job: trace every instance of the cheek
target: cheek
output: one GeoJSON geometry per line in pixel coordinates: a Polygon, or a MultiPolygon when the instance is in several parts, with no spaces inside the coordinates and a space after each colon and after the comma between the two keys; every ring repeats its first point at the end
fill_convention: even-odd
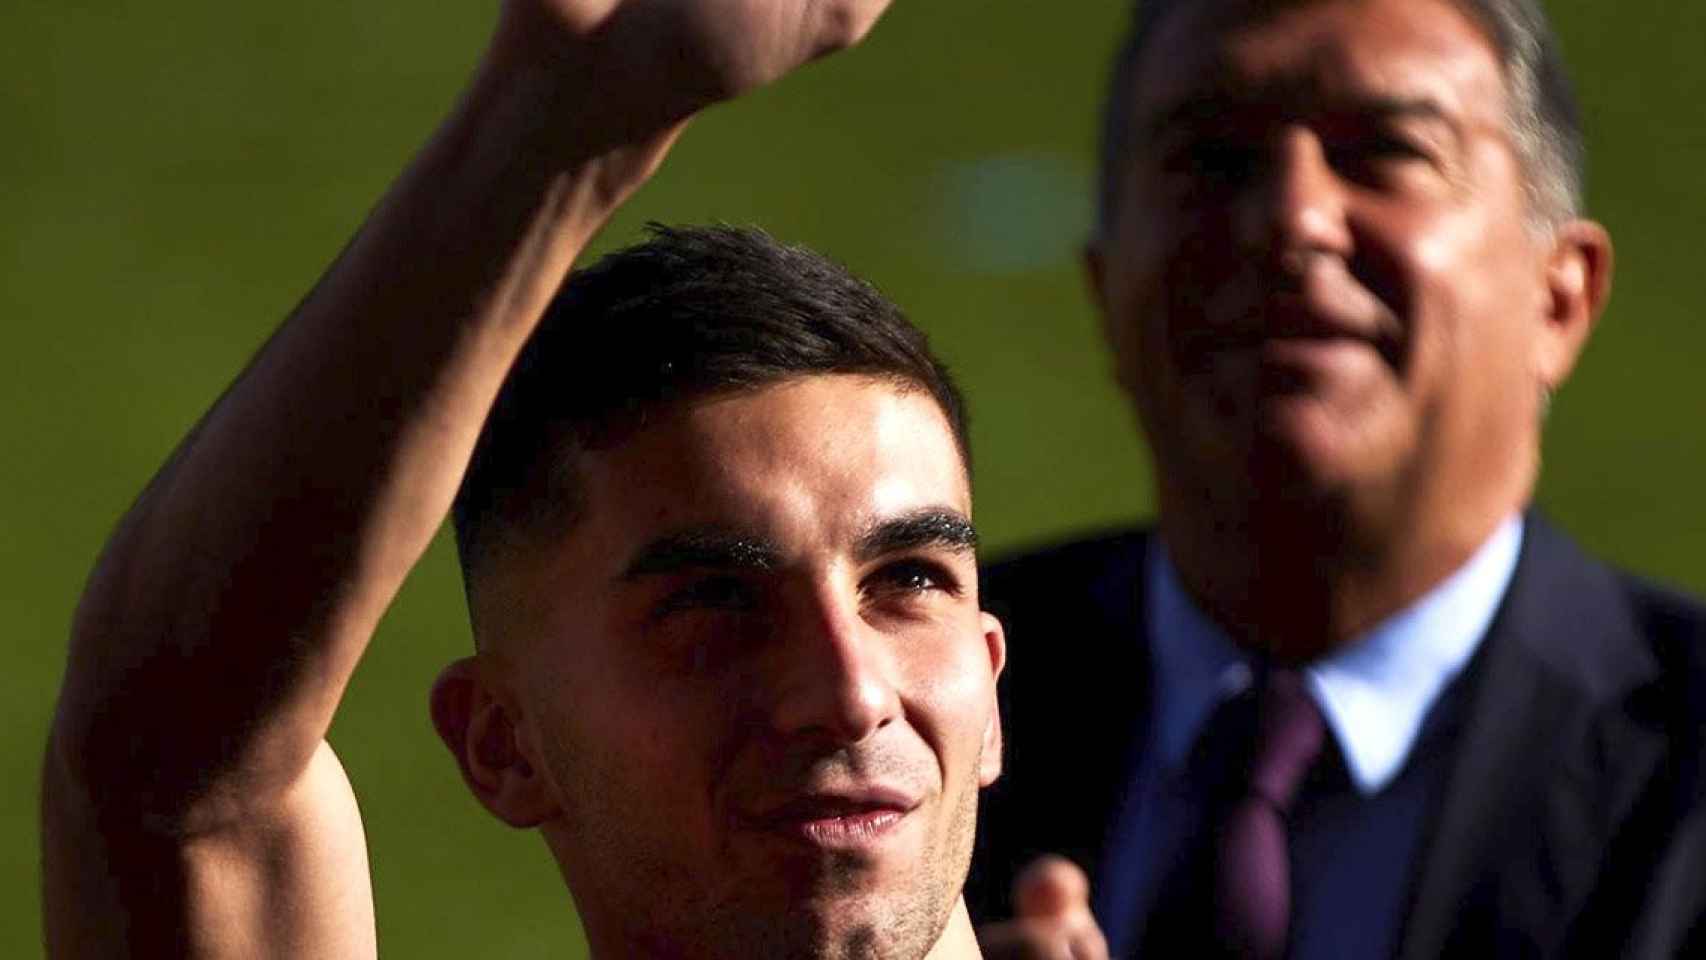
{"type": "Polygon", "coordinates": [[[1145,380],[1149,378],[1144,366],[1163,354],[1157,347],[1158,333],[1155,322],[1164,315],[1157,295],[1162,288],[1155,280],[1161,268],[1151,252],[1130,242],[1122,242],[1108,260],[1102,294],[1104,314],[1103,329],[1119,383],[1129,393],[1139,393],[1145,380]]]}
{"type": "Polygon", "coordinates": [[[1405,269],[1413,278],[1410,296],[1419,302],[1410,306],[1447,317],[1457,317],[1471,311],[1477,304],[1489,301],[1498,282],[1495,271],[1489,269],[1489,256],[1496,256],[1493,251],[1484,249],[1479,237],[1474,235],[1474,224],[1464,222],[1441,225],[1418,225],[1408,230],[1415,239],[1408,245],[1405,269]]]}
{"type": "Polygon", "coordinates": [[[567,805],[606,810],[638,801],[648,806],[665,806],[687,793],[703,767],[711,726],[695,713],[695,702],[648,676],[638,683],[632,674],[606,663],[584,664],[584,670],[543,668],[533,671],[530,681],[536,709],[534,730],[552,785],[567,805]]]}
{"type": "Polygon", "coordinates": [[[1485,372],[1496,384],[1509,385],[1511,375],[1529,366],[1530,319],[1537,316],[1536,292],[1527,251],[1531,241],[1520,224],[1503,230],[1487,223],[1465,223],[1425,234],[1413,247],[1409,266],[1413,277],[1412,335],[1416,364],[1415,376],[1457,382],[1474,379],[1477,371],[1485,372]]]}
{"type": "Polygon", "coordinates": [[[1236,320],[1248,308],[1252,295],[1252,282],[1261,269],[1259,258],[1240,252],[1241,247],[1231,235],[1222,210],[1182,210],[1161,203],[1151,205],[1143,222],[1132,226],[1122,244],[1124,255],[1115,265],[1117,281],[1123,284],[1120,316],[1139,355],[1134,361],[1156,367],[1165,366],[1169,351],[1185,333],[1201,325],[1219,325],[1236,320]]]}
{"type": "Polygon", "coordinates": [[[919,644],[905,666],[911,680],[907,708],[910,722],[932,749],[946,781],[975,772],[984,732],[996,708],[994,676],[987,647],[979,631],[966,639],[939,640],[928,655],[929,645],[919,644]]]}

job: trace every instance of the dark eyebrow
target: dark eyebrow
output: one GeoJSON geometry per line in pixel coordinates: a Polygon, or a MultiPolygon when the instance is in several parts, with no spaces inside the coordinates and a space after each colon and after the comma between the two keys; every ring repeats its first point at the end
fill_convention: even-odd
{"type": "Polygon", "coordinates": [[[769,541],[712,527],[682,531],[655,539],[638,550],[619,575],[618,580],[629,581],[644,577],[665,575],[691,569],[731,569],[757,571],[773,569],[779,564],[780,551],[769,541]]]}
{"type": "Polygon", "coordinates": [[[880,521],[859,537],[854,550],[855,557],[863,563],[885,555],[927,547],[943,548],[955,553],[969,553],[975,550],[978,540],[977,532],[969,519],[957,511],[943,507],[927,507],[899,516],[880,521]]]}
{"type": "Polygon", "coordinates": [[[1381,95],[1355,98],[1346,105],[1352,111],[1374,115],[1387,119],[1416,119],[1440,122],[1456,131],[1458,121],[1435,100],[1426,96],[1410,97],[1381,95]]]}
{"type": "MultiPolygon", "coordinates": [[[[1251,112],[1272,117],[1294,109],[1279,106],[1280,100],[1260,96],[1252,98],[1213,94],[1187,98],[1169,106],[1146,125],[1149,138],[1154,139],[1176,126],[1190,127],[1251,112]]],[[[1374,116],[1387,121],[1413,119],[1437,122],[1447,126],[1456,135],[1461,136],[1458,121],[1432,97],[1370,94],[1329,101],[1317,105],[1327,114],[1374,116]]]]}
{"type": "Polygon", "coordinates": [[[1192,127],[1227,113],[1228,101],[1221,96],[1196,96],[1173,103],[1143,125],[1147,140],[1156,140],[1171,129],[1178,127],[1192,127]]]}

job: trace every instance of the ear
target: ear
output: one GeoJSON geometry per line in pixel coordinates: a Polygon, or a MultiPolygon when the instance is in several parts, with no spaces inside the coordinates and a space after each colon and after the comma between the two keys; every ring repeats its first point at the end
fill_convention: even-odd
{"type": "Polygon", "coordinates": [[[487,675],[494,666],[474,656],[453,662],[441,672],[431,692],[430,710],[435,729],[458,763],[464,780],[475,797],[496,817],[512,827],[531,828],[555,817],[559,811],[554,795],[523,740],[513,707],[507,707],[487,675]]]}
{"type": "MultiPolygon", "coordinates": [[[[990,714],[984,730],[979,775],[980,786],[986,787],[994,783],[1001,773],[1003,762],[1003,742],[999,702],[998,696],[991,705],[990,714]]],[[[990,654],[993,677],[998,681],[1006,660],[1006,644],[1003,626],[997,618],[984,611],[980,616],[985,641],[990,654]]]]}
{"type": "Polygon", "coordinates": [[[1109,292],[1107,288],[1108,255],[1106,251],[1106,241],[1098,234],[1087,241],[1081,255],[1087,290],[1095,308],[1105,341],[1113,352],[1117,353],[1119,346],[1113,326],[1109,306],[1109,292]]]}
{"type": "Polygon", "coordinates": [[[1115,381],[1126,396],[1135,399],[1138,395],[1138,385],[1134,379],[1136,346],[1132,341],[1135,331],[1127,324],[1122,324],[1114,309],[1115,291],[1111,290],[1109,242],[1100,233],[1088,241],[1082,250],[1082,262],[1088,291],[1096,310],[1107,353],[1108,362],[1115,381]]]}
{"type": "Polygon", "coordinates": [[[1613,247],[1608,231],[1595,221],[1573,220],[1558,228],[1547,264],[1547,328],[1536,359],[1538,376],[1547,390],[1556,390],[1569,377],[1609,297],[1613,267],[1613,247]]]}
{"type": "Polygon", "coordinates": [[[1085,243],[1082,253],[1082,261],[1086,284],[1093,302],[1102,317],[1106,317],[1105,275],[1106,263],[1102,240],[1098,237],[1094,237],[1085,243]]]}

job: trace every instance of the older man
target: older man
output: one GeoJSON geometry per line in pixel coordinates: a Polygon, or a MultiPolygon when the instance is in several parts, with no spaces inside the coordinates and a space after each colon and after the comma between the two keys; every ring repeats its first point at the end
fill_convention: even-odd
{"type": "MultiPolygon", "coordinates": [[[[1003,704],[1010,742],[1008,780],[986,808],[974,900],[998,917],[1014,871],[1040,853],[1063,853],[1089,870],[1095,911],[1116,954],[1336,957],[1671,955],[1706,951],[1706,781],[1706,609],[1601,566],[1529,510],[1548,399],[1566,381],[1608,294],[1611,240],[1581,213],[1581,144],[1567,82],[1544,16],[1533,0],[1153,0],[1143,3],[1114,72],[1106,124],[1102,216],[1087,262],[1118,374],[1151,444],[1160,494],[1158,529],[1066,546],[1012,561],[985,578],[990,607],[1006,618],[1015,662],[1003,704]]],[[[1042,948],[1085,937],[1071,870],[1056,862],[1024,876],[1018,922],[988,928],[988,943],[1042,948]]]]}
{"type": "Polygon", "coordinates": [[[1001,751],[994,687],[1005,654],[999,625],[978,610],[963,416],[957,394],[917,333],[880,295],[820,258],[739,229],[665,231],[562,284],[570,264],[609,213],[651,173],[690,114],[857,39],[881,11],[882,0],[511,0],[466,97],[312,293],[162,469],[115,532],[82,600],[44,776],[46,945],[53,956],[370,957],[377,950],[362,827],[353,792],[325,738],[343,691],[385,607],[453,505],[479,651],[446,669],[432,694],[432,718],[476,798],[505,824],[537,829],[560,866],[597,957],[971,957],[978,951],[961,897],[979,789],[998,773],[1001,751]]]}

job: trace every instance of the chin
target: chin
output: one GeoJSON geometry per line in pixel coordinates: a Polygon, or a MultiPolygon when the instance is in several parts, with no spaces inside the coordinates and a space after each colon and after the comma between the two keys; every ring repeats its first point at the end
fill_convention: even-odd
{"type": "Polygon", "coordinates": [[[717,958],[809,960],[919,960],[928,954],[944,925],[922,923],[902,905],[869,903],[826,905],[793,904],[764,921],[741,924],[744,929],[723,928],[714,939],[723,946],[712,954],[717,958]]]}
{"type": "Polygon", "coordinates": [[[867,869],[821,871],[816,869],[778,871],[730,885],[725,896],[697,911],[699,933],[687,933],[680,927],[670,939],[677,944],[698,944],[689,950],[643,952],[639,955],[664,955],[700,958],[898,958],[908,960],[925,956],[945,928],[957,899],[957,887],[945,890],[916,875],[879,877],[878,872],[867,869]]]}
{"type": "Polygon", "coordinates": [[[1257,419],[1250,437],[1247,458],[1251,477],[1267,489],[1294,490],[1300,494],[1312,492],[1326,493],[1343,486],[1351,472],[1353,434],[1334,419],[1308,407],[1292,408],[1274,405],[1280,409],[1265,410],[1257,419]]]}
{"type": "Polygon", "coordinates": [[[1359,461],[1353,435],[1313,411],[1284,410],[1237,418],[1220,417],[1152,435],[1158,460],[1157,469],[1173,478],[1180,492],[1201,491],[1221,510],[1261,501],[1295,501],[1297,506],[1330,497],[1351,485],[1359,461]]]}
{"type": "Polygon", "coordinates": [[[1265,399],[1252,411],[1244,454],[1251,479],[1264,487],[1307,499],[1335,498],[1375,485],[1374,479],[1392,472],[1385,467],[1402,460],[1404,431],[1394,429],[1393,418],[1360,406],[1350,409],[1310,396],[1290,396],[1265,399]]]}

